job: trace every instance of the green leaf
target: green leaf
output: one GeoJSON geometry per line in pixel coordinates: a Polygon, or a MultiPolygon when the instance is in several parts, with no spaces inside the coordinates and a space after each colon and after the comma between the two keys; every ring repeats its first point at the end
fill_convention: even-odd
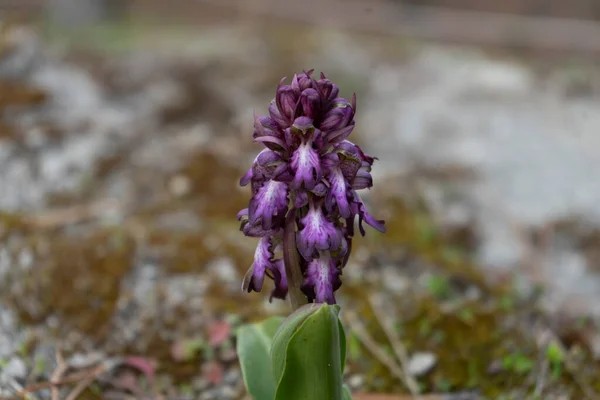
{"type": "Polygon", "coordinates": [[[260,323],[245,325],[241,326],[237,331],[237,351],[245,384],[249,394],[256,400],[273,400],[275,395],[275,382],[273,378],[271,358],[270,351],[272,339],[277,329],[283,321],[283,317],[272,317],[260,323]]]}
{"type": "Polygon", "coordinates": [[[282,324],[274,338],[272,347],[273,367],[277,384],[275,400],[344,400],[343,383],[343,365],[345,361],[345,336],[338,318],[339,306],[321,305],[304,306],[291,316],[282,324]]]}
{"type": "Polygon", "coordinates": [[[286,351],[289,342],[291,338],[308,317],[309,317],[319,308],[319,304],[311,303],[301,307],[285,319],[273,337],[271,352],[272,362],[275,382],[279,382],[283,374],[285,365],[286,351]]]}

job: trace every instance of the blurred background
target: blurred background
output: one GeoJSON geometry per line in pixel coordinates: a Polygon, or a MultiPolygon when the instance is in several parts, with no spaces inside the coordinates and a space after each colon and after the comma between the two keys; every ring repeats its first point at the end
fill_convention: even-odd
{"type": "Polygon", "coordinates": [[[268,302],[268,293],[242,293],[240,283],[251,262],[256,240],[242,236],[235,216],[249,201],[249,191],[237,185],[260,147],[252,142],[253,112],[264,115],[280,78],[313,68],[338,84],[344,97],[358,94],[357,126],[351,139],[379,159],[373,168],[375,187],[363,195],[373,215],[386,220],[388,233],[369,232],[357,241],[337,295],[348,334],[347,382],[360,399],[377,399],[368,393],[388,393],[390,400],[402,400],[419,391],[435,399],[593,399],[600,393],[600,336],[596,321],[600,316],[600,113],[600,2],[592,0],[507,0],[304,0],[0,0],[0,378],[0,398],[77,399],[245,399],[235,352],[235,329],[240,323],[289,312],[287,302],[268,302]],[[52,377],[62,383],[52,391],[47,383],[52,377]]]}

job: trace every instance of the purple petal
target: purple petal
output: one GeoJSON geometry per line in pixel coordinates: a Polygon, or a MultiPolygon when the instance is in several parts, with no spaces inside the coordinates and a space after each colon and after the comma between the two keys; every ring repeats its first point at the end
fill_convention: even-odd
{"type": "Polygon", "coordinates": [[[279,151],[286,150],[287,147],[283,140],[283,134],[276,122],[272,119],[266,116],[258,117],[255,115],[254,131],[253,136],[256,142],[260,142],[272,150],[279,151]]]}
{"type": "Polygon", "coordinates": [[[255,141],[263,144],[270,149],[278,151],[279,150],[286,150],[287,147],[284,141],[278,138],[271,136],[259,136],[254,139],[255,141]]]}
{"type": "Polygon", "coordinates": [[[323,182],[319,182],[311,191],[311,193],[315,194],[316,196],[321,197],[325,196],[328,192],[329,189],[327,185],[326,186],[323,182]]]}
{"type": "Polygon", "coordinates": [[[357,190],[368,188],[371,188],[373,185],[373,180],[371,174],[365,170],[359,169],[356,174],[352,182],[352,189],[357,190]]]}
{"type": "Polygon", "coordinates": [[[295,189],[299,189],[303,183],[305,188],[309,190],[315,187],[316,183],[321,179],[321,167],[318,153],[313,149],[311,143],[307,142],[300,145],[297,150],[293,153],[290,164],[295,174],[292,186],[295,189]]]}
{"type": "Polygon", "coordinates": [[[336,204],[342,218],[349,218],[351,214],[350,206],[348,200],[348,193],[349,189],[343,174],[339,168],[336,168],[328,174],[328,178],[330,185],[330,189],[326,199],[326,208],[331,212],[336,204]]]}
{"type": "Polygon", "coordinates": [[[269,149],[263,149],[254,160],[251,168],[240,180],[240,186],[246,186],[250,181],[259,183],[258,187],[262,186],[263,181],[268,180],[275,176],[278,169],[287,168],[287,166],[283,163],[280,155],[269,149]]]}
{"type": "Polygon", "coordinates": [[[284,116],[281,113],[277,107],[277,106],[274,101],[268,108],[271,119],[277,123],[281,129],[286,129],[289,125],[289,120],[284,116]]]}
{"type": "Polygon", "coordinates": [[[363,220],[369,225],[377,230],[381,232],[386,232],[385,221],[381,220],[377,220],[369,214],[362,200],[356,191],[352,191],[353,199],[352,208],[353,213],[359,215],[359,228],[361,235],[365,236],[365,231],[361,224],[363,220]]]}
{"type": "Polygon", "coordinates": [[[320,103],[321,99],[318,93],[315,89],[309,88],[301,93],[300,99],[302,106],[304,115],[312,119],[313,119],[319,114],[320,108],[320,103]]]}
{"type": "Polygon", "coordinates": [[[245,208],[238,212],[237,216],[237,220],[240,221],[245,218],[247,218],[248,214],[248,208],[245,208]]]}
{"type": "Polygon", "coordinates": [[[267,149],[263,149],[255,158],[252,163],[252,166],[240,180],[240,184],[241,186],[245,186],[251,181],[254,176],[254,168],[262,154],[271,150],[267,149]]]}
{"type": "Polygon", "coordinates": [[[350,141],[345,140],[337,144],[335,148],[338,153],[343,154],[348,157],[355,158],[360,161],[360,168],[366,172],[370,172],[373,164],[376,159],[375,157],[372,157],[363,152],[361,148],[350,141]]]}
{"type": "Polygon", "coordinates": [[[338,155],[335,153],[327,153],[321,157],[321,164],[325,171],[330,171],[334,169],[339,165],[339,160],[340,162],[338,155]]]}
{"type": "Polygon", "coordinates": [[[347,140],[344,140],[336,145],[336,150],[342,150],[358,157],[359,152],[358,147],[357,145],[347,140]]]}
{"type": "Polygon", "coordinates": [[[352,238],[350,237],[349,236],[346,240],[347,245],[347,249],[342,260],[341,261],[341,266],[343,269],[346,265],[349,259],[350,253],[351,255],[352,245],[352,238]]]}
{"type": "Polygon", "coordinates": [[[289,149],[296,149],[301,145],[302,141],[302,137],[298,134],[298,130],[294,129],[293,133],[291,128],[285,128],[284,133],[285,141],[289,149]]]}
{"type": "Polygon", "coordinates": [[[302,136],[306,136],[308,133],[312,133],[314,130],[313,119],[305,116],[302,116],[295,119],[292,128],[293,133],[302,134],[302,136]]]}
{"type": "Polygon", "coordinates": [[[345,118],[345,115],[343,111],[339,109],[333,109],[325,114],[324,118],[319,127],[323,131],[331,131],[340,129],[344,127],[341,123],[345,118]]]}
{"type": "Polygon", "coordinates": [[[285,85],[278,88],[276,96],[276,103],[282,115],[288,118],[288,120],[292,120],[295,118],[298,102],[298,100],[294,93],[294,91],[292,87],[288,85],[285,85]]]}
{"type": "Polygon", "coordinates": [[[360,158],[364,165],[365,164],[366,164],[370,166],[373,164],[376,159],[375,157],[372,157],[363,152],[360,146],[356,145],[356,150],[357,148],[359,158],[360,158]]]}
{"type": "Polygon", "coordinates": [[[363,212],[359,214],[359,226],[362,218],[368,225],[383,233],[386,233],[385,222],[384,220],[377,220],[372,216],[369,213],[364,205],[362,206],[363,212]]]}
{"type": "Polygon", "coordinates": [[[354,180],[357,173],[360,168],[361,164],[360,160],[352,154],[342,150],[337,152],[339,159],[339,167],[346,180],[351,183],[354,180]]]}
{"type": "Polygon", "coordinates": [[[310,259],[314,254],[316,250],[336,250],[340,248],[342,237],[340,229],[336,227],[334,223],[328,220],[323,213],[320,206],[311,205],[305,217],[300,220],[302,229],[297,232],[296,238],[298,250],[306,259],[310,259]]]}
{"type": "Polygon", "coordinates": [[[308,197],[308,193],[306,191],[300,190],[299,192],[298,190],[296,197],[295,206],[298,210],[299,209],[307,205],[309,201],[308,197]]]}
{"type": "Polygon", "coordinates": [[[251,181],[253,174],[253,169],[252,166],[240,180],[240,186],[244,187],[245,186],[251,181]]]}
{"type": "Polygon", "coordinates": [[[338,129],[334,131],[331,131],[326,134],[326,139],[329,144],[336,144],[346,139],[352,132],[354,128],[354,123],[351,123],[351,124],[342,128],[338,129]]]}
{"type": "Polygon", "coordinates": [[[273,262],[270,267],[270,271],[272,272],[274,283],[274,288],[272,292],[271,291],[270,302],[274,298],[285,299],[288,291],[288,286],[284,263],[282,259],[278,259],[273,262]]]}
{"type": "Polygon", "coordinates": [[[308,264],[305,278],[303,286],[304,293],[311,299],[318,303],[322,303],[335,304],[334,291],[338,289],[341,285],[341,281],[340,277],[341,271],[337,268],[336,263],[331,257],[328,252],[322,252],[319,257],[314,259],[308,264]]]}
{"type": "Polygon", "coordinates": [[[286,162],[282,162],[277,165],[273,171],[272,175],[272,179],[277,180],[275,181],[290,183],[293,179],[293,174],[288,163],[286,162]]]}
{"type": "Polygon", "coordinates": [[[259,241],[254,256],[254,261],[250,271],[252,271],[250,279],[247,283],[247,291],[249,292],[253,291],[260,292],[264,282],[265,273],[267,268],[271,269],[272,265],[271,258],[274,256],[271,250],[270,237],[262,237],[259,241]]]}
{"type": "Polygon", "coordinates": [[[245,236],[252,237],[260,237],[276,235],[283,227],[283,218],[278,216],[273,222],[273,228],[268,229],[264,229],[261,223],[256,223],[252,226],[247,219],[242,221],[240,230],[244,233],[245,236]]]}
{"type": "Polygon", "coordinates": [[[269,229],[273,226],[272,221],[273,217],[284,215],[287,211],[288,201],[287,197],[288,193],[288,186],[286,183],[270,180],[263,185],[253,196],[249,205],[249,223],[254,226],[258,221],[262,221],[262,225],[263,229],[269,229]]]}
{"type": "Polygon", "coordinates": [[[332,107],[325,115],[323,121],[321,122],[320,129],[324,131],[329,131],[338,130],[347,126],[351,123],[354,116],[354,111],[350,103],[346,99],[340,98],[336,98],[332,107]]]}
{"type": "Polygon", "coordinates": [[[299,97],[302,91],[300,88],[299,82],[298,80],[298,76],[295,74],[292,79],[291,86],[295,95],[299,97]]]}
{"type": "Polygon", "coordinates": [[[310,75],[314,72],[314,68],[304,72],[298,76],[298,80],[301,92],[309,88],[313,88],[313,79],[310,75]]]}
{"type": "Polygon", "coordinates": [[[321,95],[325,101],[331,101],[336,98],[339,92],[339,88],[328,79],[322,74],[320,78],[316,83],[321,95]]]}

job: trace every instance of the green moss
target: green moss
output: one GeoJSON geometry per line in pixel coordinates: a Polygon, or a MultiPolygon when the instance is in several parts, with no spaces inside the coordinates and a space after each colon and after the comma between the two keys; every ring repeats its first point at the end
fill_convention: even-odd
{"type": "MultiPolygon", "coordinates": [[[[525,303],[519,300],[508,283],[495,284],[470,262],[467,253],[460,250],[462,243],[452,241],[439,232],[422,207],[412,209],[397,199],[380,202],[392,217],[387,220],[388,232],[367,244],[374,251],[380,251],[392,257],[400,250],[403,255],[408,250],[413,258],[424,260],[433,271],[426,281],[425,290],[403,293],[395,299],[398,313],[392,317],[396,322],[397,332],[409,352],[426,351],[437,355],[437,364],[430,373],[418,379],[424,392],[446,392],[475,389],[486,398],[531,398],[536,391],[537,377],[543,367],[543,360],[547,358],[551,371],[539,399],[550,393],[567,393],[574,398],[585,398],[584,386],[599,390],[600,363],[593,360],[589,352],[580,352],[576,371],[567,371],[564,365],[566,356],[556,347],[540,348],[530,328],[531,317],[541,315],[533,301],[525,303]],[[460,289],[453,286],[454,280],[459,280],[463,286],[478,286],[482,295],[476,300],[469,300],[460,289]]],[[[360,344],[354,345],[354,353],[363,355],[363,359],[349,358],[349,368],[366,372],[369,390],[385,392],[407,392],[406,388],[360,344]]],[[[343,290],[354,299],[353,304],[360,304],[358,311],[376,341],[386,348],[387,338],[366,301],[365,293],[380,290],[363,284],[359,287],[344,286],[343,290]]]]}
{"type": "Polygon", "coordinates": [[[49,315],[56,315],[67,325],[76,326],[83,332],[95,335],[102,333],[102,328],[111,317],[118,297],[121,278],[130,269],[134,246],[133,241],[118,230],[105,230],[85,237],[64,235],[49,235],[41,233],[31,233],[21,238],[20,243],[11,249],[15,261],[20,253],[26,252],[30,254],[35,263],[35,276],[30,276],[28,270],[22,271],[18,269],[10,276],[4,291],[6,300],[17,310],[22,321],[26,323],[38,323],[44,321],[49,315]],[[20,291],[14,291],[10,289],[10,280],[19,281],[20,291]]]}

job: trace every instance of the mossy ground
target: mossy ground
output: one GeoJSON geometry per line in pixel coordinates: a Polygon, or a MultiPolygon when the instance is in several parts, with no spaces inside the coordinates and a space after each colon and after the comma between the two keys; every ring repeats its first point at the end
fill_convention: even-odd
{"type": "MultiPolygon", "coordinates": [[[[388,224],[388,233],[376,243],[393,255],[393,249],[403,248],[410,253],[410,258],[419,260],[425,268],[411,284],[411,289],[400,293],[388,293],[385,297],[390,306],[385,308],[388,322],[392,322],[408,353],[427,352],[434,354],[437,360],[433,369],[417,380],[423,393],[439,393],[471,391],[487,399],[538,399],[555,398],[561,395],[574,399],[587,398],[600,390],[600,363],[594,360],[587,341],[573,332],[590,328],[591,322],[581,319],[569,328],[552,331],[556,326],[555,317],[540,312],[535,294],[525,298],[515,291],[510,283],[492,279],[470,262],[468,253],[461,244],[437,231],[434,223],[421,206],[411,210],[399,199],[383,202],[382,209],[391,208],[393,217],[388,224]]],[[[367,383],[373,391],[390,392],[406,392],[407,388],[396,378],[390,376],[387,368],[372,356],[350,329],[350,368],[367,371],[367,383]]],[[[369,293],[381,292],[381,288],[365,285],[346,289],[354,297],[348,302],[353,305],[373,336],[389,354],[394,353],[369,300],[369,293]]]]}

